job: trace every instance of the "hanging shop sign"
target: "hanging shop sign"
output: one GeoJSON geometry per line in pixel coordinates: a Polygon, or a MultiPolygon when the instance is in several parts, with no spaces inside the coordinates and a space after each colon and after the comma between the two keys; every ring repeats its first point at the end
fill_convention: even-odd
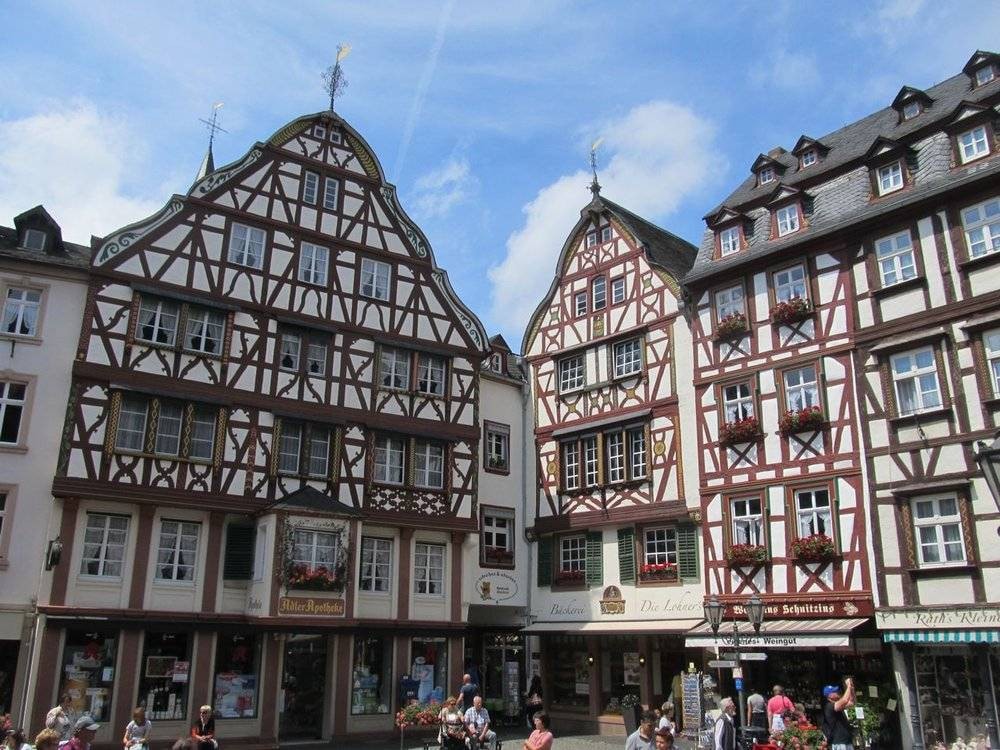
{"type": "Polygon", "coordinates": [[[280,597],[278,601],[278,615],[292,615],[326,617],[343,617],[345,613],[345,602],[343,598],[336,598],[332,599],[308,597],[280,597]]]}

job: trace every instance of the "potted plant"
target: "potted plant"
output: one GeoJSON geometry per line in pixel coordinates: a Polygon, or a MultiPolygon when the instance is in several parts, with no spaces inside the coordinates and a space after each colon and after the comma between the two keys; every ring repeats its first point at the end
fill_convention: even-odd
{"type": "Polygon", "coordinates": [[[754,442],[760,435],[759,422],[755,416],[750,416],[742,419],[731,422],[724,423],[720,430],[720,441],[725,445],[730,445],[736,443],[754,442]]]}
{"type": "Polygon", "coordinates": [[[346,571],[346,566],[339,565],[331,569],[325,566],[318,566],[313,568],[301,563],[295,563],[289,568],[287,582],[289,588],[302,590],[321,591],[343,591],[345,585],[346,571]]]}
{"type": "Polygon", "coordinates": [[[772,308],[770,312],[773,322],[780,325],[789,325],[808,318],[813,312],[810,302],[800,297],[795,297],[785,301],[779,302],[772,308]]]}
{"type": "Polygon", "coordinates": [[[507,469],[507,462],[505,457],[494,454],[488,455],[488,468],[496,470],[503,470],[507,469]]]}
{"type": "Polygon", "coordinates": [[[721,339],[728,339],[744,333],[748,330],[748,323],[746,315],[741,312],[733,312],[720,319],[716,327],[716,338],[721,339]]]}
{"type": "Polygon", "coordinates": [[[766,547],[762,545],[742,544],[735,544],[730,546],[727,556],[730,565],[735,566],[748,566],[762,564],[768,561],[769,555],[766,547]]]}
{"type": "Polygon", "coordinates": [[[619,703],[627,736],[631,735],[638,727],[641,708],[640,695],[633,693],[626,693],[622,697],[619,703]]]}
{"type": "Polygon", "coordinates": [[[556,572],[555,579],[558,584],[579,584],[584,582],[585,578],[585,570],[560,570],[556,572]]]}
{"type": "Polygon", "coordinates": [[[503,547],[487,546],[484,549],[484,554],[485,562],[496,564],[513,564],[513,551],[507,549],[503,547]]]}
{"type": "Polygon", "coordinates": [[[412,727],[423,728],[436,727],[438,723],[438,716],[441,708],[440,704],[435,703],[421,704],[417,702],[412,702],[399,710],[395,717],[395,725],[400,733],[400,747],[403,747],[404,739],[407,728],[412,727]]]}
{"type": "Polygon", "coordinates": [[[792,750],[828,750],[828,744],[821,731],[815,727],[807,728],[802,728],[795,726],[791,726],[781,731],[775,732],[771,735],[772,742],[781,748],[792,750]]]}
{"type": "Polygon", "coordinates": [[[783,436],[799,432],[819,429],[825,423],[825,416],[818,404],[800,409],[787,410],[779,419],[779,429],[783,436]]]}
{"type": "Polygon", "coordinates": [[[641,581],[676,581],[678,577],[677,564],[668,562],[666,563],[654,563],[644,564],[640,566],[639,575],[641,581]]]}
{"type": "Polygon", "coordinates": [[[818,562],[830,560],[836,558],[836,550],[833,540],[825,534],[818,533],[796,539],[791,546],[791,550],[794,557],[803,562],[818,562]]]}

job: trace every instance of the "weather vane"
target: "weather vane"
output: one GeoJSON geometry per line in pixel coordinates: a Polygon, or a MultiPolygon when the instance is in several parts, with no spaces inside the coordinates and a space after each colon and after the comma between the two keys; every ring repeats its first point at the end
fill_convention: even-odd
{"type": "Polygon", "coordinates": [[[199,117],[199,121],[205,124],[210,133],[209,146],[209,151],[211,152],[216,132],[229,133],[218,124],[218,115],[219,111],[223,106],[223,102],[216,102],[213,106],[211,120],[207,120],[199,117]]]}
{"type": "Polygon", "coordinates": [[[347,57],[351,50],[351,44],[340,44],[337,48],[337,52],[334,65],[330,67],[324,72],[323,77],[325,85],[325,89],[329,96],[330,100],[329,110],[333,112],[336,97],[347,87],[348,83],[344,77],[341,62],[347,57]]]}
{"type": "Polygon", "coordinates": [[[590,165],[592,170],[593,178],[592,182],[590,186],[590,190],[594,196],[596,198],[600,191],[600,186],[597,175],[597,150],[603,141],[604,137],[598,137],[592,144],[590,150],[590,165]]]}

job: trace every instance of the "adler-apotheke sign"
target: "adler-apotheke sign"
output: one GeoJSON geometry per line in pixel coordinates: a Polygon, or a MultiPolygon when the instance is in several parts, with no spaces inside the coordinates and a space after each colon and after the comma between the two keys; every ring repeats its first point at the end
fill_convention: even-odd
{"type": "Polygon", "coordinates": [[[307,597],[280,597],[278,601],[278,615],[293,615],[323,617],[343,617],[345,613],[345,602],[343,598],[330,599],[307,597]]]}

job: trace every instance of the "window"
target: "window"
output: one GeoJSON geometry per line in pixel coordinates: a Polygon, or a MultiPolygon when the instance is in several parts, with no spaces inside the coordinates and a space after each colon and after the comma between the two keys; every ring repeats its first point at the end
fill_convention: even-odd
{"type": "Polygon", "coordinates": [[[399,349],[388,347],[383,347],[380,352],[380,383],[383,388],[409,389],[410,364],[411,357],[409,352],[399,349]]]}
{"type": "Polygon", "coordinates": [[[24,241],[24,248],[31,250],[41,251],[45,249],[47,238],[46,232],[30,228],[25,230],[24,241]]]}
{"type": "Polygon", "coordinates": [[[116,434],[116,449],[124,451],[140,452],[144,450],[144,442],[146,429],[147,409],[147,401],[142,398],[128,396],[122,398],[116,434]]]}
{"type": "Polygon", "coordinates": [[[764,536],[763,529],[763,521],[760,498],[742,498],[732,500],[732,522],[733,544],[743,544],[757,546],[763,545],[764,536]]]}
{"type": "Polygon", "coordinates": [[[161,581],[173,581],[194,582],[200,524],[191,522],[162,520],[158,549],[155,578],[161,581]]]}
{"type": "Polygon", "coordinates": [[[87,513],[87,517],[82,554],[80,573],[84,575],[116,578],[121,577],[129,522],[128,516],[93,513],[87,513]]]}
{"type": "Polygon", "coordinates": [[[992,65],[987,65],[976,70],[975,74],[976,86],[981,86],[992,81],[995,77],[995,71],[992,65]]]}
{"type": "Polygon", "coordinates": [[[173,402],[161,402],[156,422],[154,452],[159,455],[176,456],[180,454],[181,432],[183,420],[183,408],[180,404],[173,402]]]}
{"type": "Polygon", "coordinates": [[[577,389],[583,387],[585,381],[584,376],[584,359],[582,354],[559,361],[560,385],[560,391],[565,392],[577,389]]]}
{"type": "Polygon", "coordinates": [[[919,101],[911,100],[903,105],[902,112],[902,117],[903,121],[912,119],[919,115],[922,111],[922,107],[919,101]]]}
{"type": "Polygon", "coordinates": [[[307,467],[307,475],[315,477],[325,477],[329,474],[330,438],[330,430],[310,425],[309,434],[309,449],[307,467]]]}
{"type": "Polygon", "coordinates": [[[604,276],[598,276],[593,279],[592,286],[593,310],[596,311],[602,309],[606,306],[606,280],[604,276]]]}
{"type": "Polygon", "coordinates": [[[902,188],[904,184],[902,166],[901,162],[897,162],[881,167],[877,171],[877,182],[879,195],[884,195],[895,191],[902,188]]]}
{"type": "Polygon", "coordinates": [[[575,312],[575,316],[578,317],[585,315],[587,312],[587,306],[588,296],[586,292],[580,292],[574,295],[575,312]]]}
{"type": "Polygon", "coordinates": [[[173,346],[175,342],[178,318],[179,304],[172,302],[149,297],[143,295],[140,300],[139,317],[135,335],[138,340],[169,346],[173,346]]]}
{"type": "Polygon", "coordinates": [[[213,459],[214,453],[214,439],[216,423],[216,414],[210,409],[197,407],[193,410],[192,419],[192,427],[190,439],[189,458],[209,461],[213,459]]]}
{"type": "Polygon", "coordinates": [[[21,422],[25,405],[27,384],[8,381],[0,381],[0,444],[13,445],[18,443],[21,435],[21,422]]]}
{"type": "Polygon", "coordinates": [[[217,311],[191,307],[187,313],[186,334],[184,344],[186,350],[216,355],[221,354],[223,341],[223,334],[225,327],[225,315],[217,311]]]}
{"type": "Polygon", "coordinates": [[[754,416],[754,407],[752,394],[749,383],[745,382],[723,386],[723,399],[725,422],[730,423],[754,416]]]}
{"type": "Polygon", "coordinates": [[[260,634],[242,632],[234,634],[220,633],[216,636],[216,649],[214,683],[214,698],[213,702],[218,718],[223,719],[256,717],[258,701],[257,687],[260,681],[260,657],[261,653],[260,634]]]}
{"type": "Polygon", "coordinates": [[[313,136],[319,140],[325,140],[327,131],[325,127],[317,124],[318,125],[314,125],[312,130],[313,136]]]}
{"type": "Polygon", "coordinates": [[[816,369],[812,366],[790,369],[783,372],[786,408],[790,410],[800,410],[810,407],[819,405],[816,369]]]}
{"type": "Polygon", "coordinates": [[[792,299],[806,299],[805,269],[801,264],[774,272],[774,286],[775,298],[777,302],[786,302],[792,299]]]}
{"type": "Polygon", "coordinates": [[[307,348],[307,374],[315,376],[321,376],[325,375],[327,356],[327,343],[310,339],[307,348]]]}
{"type": "Polygon", "coordinates": [[[329,177],[324,180],[324,198],[323,205],[326,210],[337,210],[337,201],[339,189],[339,180],[329,177]]]}
{"type": "Polygon", "coordinates": [[[327,282],[328,266],[328,249],[308,242],[301,242],[299,270],[299,280],[304,282],[321,286],[325,286],[327,282]]]}
{"type": "Polygon", "coordinates": [[[62,674],[60,695],[65,694],[76,696],[73,711],[85,711],[95,722],[107,722],[111,717],[112,700],[119,698],[115,693],[116,683],[120,683],[116,670],[117,646],[121,630],[111,628],[104,630],[90,622],[80,628],[67,628],[62,659],[62,674]]]}
{"type": "Polygon", "coordinates": [[[891,356],[892,377],[900,416],[912,414],[940,407],[942,402],[939,388],[934,351],[929,347],[891,356]]]}
{"type": "Polygon", "coordinates": [[[24,336],[36,336],[37,332],[39,311],[41,302],[41,291],[26,288],[10,287],[7,291],[4,303],[2,329],[5,334],[24,336]]]}
{"type": "Polygon", "coordinates": [[[913,498],[912,505],[913,524],[918,548],[918,561],[921,566],[954,564],[965,562],[965,548],[958,502],[954,496],[940,498],[913,498]]]}
{"type": "MultiPolygon", "coordinates": [[[[492,509],[483,513],[482,530],[482,543],[485,548],[509,553],[513,551],[513,541],[514,521],[513,512],[496,509],[492,509]]],[[[489,553],[485,556],[489,562],[489,553]]]]}
{"type": "Polygon", "coordinates": [[[604,442],[606,458],[607,474],[607,482],[612,483],[621,482],[625,480],[626,475],[625,468],[625,459],[624,438],[622,432],[613,432],[605,435],[604,442]]]}
{"type": "Polygon", "coordinates": [[[624,301],[626,288],[624,277],[618,277],[611,280],[611,290],[612,304],[618,304],[624,301]]]}
{"type": "Polygon", "coordinates": [[[486,438],[485,442],[486,452],[486,466],[488,470],[504,472],[509,470],[509,427],[493,423],[485,422],[486,438]]]}
{"type": "Polygon", "coordinates": [[[160,456],[181,457],[194,460],[212,461],[214,454],[217,409],[196,405],[132,395],[122,395],[115,439],[115,449],[119,451],[140,453],[146,451],[147,431],[152,442],[152,452],[160,456]],[[155,406],[155,410],[150,410],[151,404],[155,406]]]}
{"type": "Polygon", "coordinates": [[[758,184],[763,185],[772,182],[775,178],[775,172],[773,167],[763,167],[758,174],[758,184]]]}
{"type": "Polygon", "coordinates": [[[744,294],[742,286],[738,285],[725,289],[716,292],[714,297],[717,320],[721,321],[730,315],[737,314],[744,314],[744,294]]]}
{"type": "MultiPolygon", "coordinates": [[[[410,675],[420,676],[416,698],[420,704],[437,703],[438,696],[446,696],[451,687],[448,669],[449,657],[448,640],[444,637],[421,636],[410,640],[410,675]]],[[[487,680],[493,680],[487,676],[487,680]]]]}
{"type": "Polygon", "coordinates": [[[915,277],[917,273],[911,237],[909,230],[877,240],[875,244],[876,258],[883,287],[890,286],[915,277]]]}
{"type": "Polygon", "coordinates": [[[308,204],[316,205],[319,181],[319,176],[316,172],[306,171],[304,175],[303,192],[303,201],[308,204]]]}
{"type": "Polygon", "coordinates": [[[336,144],[342,144],[342,135],[340,130],[336,128],[331,128],[330,133],[330,141],[336,144]]]}
{"type": "Polygon", "coordinates": [[[361,267],[361,280],[360,295],[388,302],[391,273],[389,264],[363,257],[361,267]]]}
{"type": "Polygon", "coordinates": [[[815,149],[810,149],[802,153],[801,160],[801,166],[804,168],[816,163],[819,158],[815,149]]]}
{"type": "Polygon", "coordinates": [[[231,522],[226,524],[223,566],[223,580],[250,580],[254,578],[255,567],[259,570],[260,564],[255,565],[255,544],[261,544],[263,539],[266,535],[266,527],[261,527],[261,540],[255,540],[256,532],[256,526],[252,523],[231,522]]]}
{"type": "Polygon", "coordinates": [[[1000,397],[1000,329],[984,332],[983,338],[987,361],[987,368],[994,397],[1000,397]]]}
{"type": "Polygon", "coordinates": [[[775,212],[778,234],[779,237],[798,231],[799,227],[799,221],[798,204],[794,203],[792,204],[778,208],[775,212]]]}
{"type": "Polygon", "coordinates": [[[585,571],[586,567],[586,537],[582,535],[577,536],[563,537],[560,542],[559,570],[563,572],[578,571],[585,571]]]}
{"type": "Polygon", "coordinates": [[[564,443],[562,446],[563,470],[563,485],[565,490],[575,490],[579,488],[580,477],[579,454],[578,444],[574,442],[570,443],[564,443]]]}
{"type": "Polygon", "coordinates": [[[259,228],[251,227],[234,222],[229,244],[228,258],[231,263],[257,269],[262,268],[266,233],[259,228]]]}
{"type": "MultiPolygon", "coordinates": [[[[8,507],[8,502],[9,494],[7,489],[0,491],[0,544],[4,539],[4,527],[6,524],[9,534],[10,525],[8,513],[12,510],[12,507],[8,507]]],[[[6,556],[3,552],[4,547],[0,546],[0,559],[5,559],[6,556]]]]}
{"type": "Polygon", "coordinates": [[[677,538],[676,530],[672,528],[654,528],[644,530],[644,550],[643,563],[649,565],[666,564],[677,565],[678,561],[677,538]]]}
{"type": "Polygon", "coordinates": [[[734,254],[740,250],[740,231],[738,227],[729,227],[719,232],[720,253],[721,257],[725,257],[734,254]]]}
{"type": "Polygon", "coordinates": [[[332,574],[336,572],[340,539],[337,533],[298,528],[293,531],[293,564],[302,566],[309,571],[324,569],[332,574]]]}
{"type": "Polygon", "coordinates": [[[302,438],[302,425],[290,422],[284,422],[280,424],[278,454],[278,472],[283,473],[297,474],[299,469],[299,461],[302,438]]]}
{"type": "Polygon", "coordinates": [[[190,662],[193,634],[173,631],[169,632],[147,631],[144,637],[142,660],[140,664],[149,666],[141,670],[138,695],[134,705],[145,709],[147,718],[153,720],[182,720],[188,718],[188,697],[189,682],[177,682],[174,677],[180,674],[180,670],[175,671],[175,665],[179,662],[190,662]]]}
{"type": "Polygon", "coordinates": [[[331,434],[330,429],[320,425],[299,423],[291,421],[281,421],[279,428],[278,453],[278,472],[284,474],[304,475],[323,478],[329,475],[331,434]],[[303,447],[306,451],[303,456],[303,447]]]}
{"type": "Polygon", "coordinates": [[[631,339],[623,342],[616,343],[613,348],[615,377],[619,378],[642,372],[642,352],[640,339],[631,339]]]}
{"type": "Polygon", "coordinates": [[[627,433],[629,444],[629,465],[632,479],[634,480],[646,477],[646,462],[645,429],[642,427],[627,429],[627,433]]]}
{"type": "Polygon", "coordinates": [[[829,490],[825,488],[795,490],[795,505],[798,537],[802,538],[819,534],[833,538],[833,531],[829,490]]]}
{"type": "Polygon", "coordinates": [[[983,203],[962,210],[962,220],[968,249],[970,257],[974,258],[983,256],[1000,251],[1000,198],[995,198],[983,203]]]}
{"type": "Polygon", "coordinates": [[[598,236],[596,231],[592,231],[587,233],[586,238],[586,248],[590,248],[597,245],[598,241],[598,236]]]}
{"type": "Polygon", "coordinates": [[[404,441],[398,438],[382,437],[377,437],[375,441],[374,472],[375,481],[390,484],[402,485],[404,481],[404,441]]]}
{"type": "Polygon", "coordinates": [[[419,353],[417,357],[417,392],[440,396],[444,394],[445,378],[445,359],[439,356],[423,353],[419,353]]]}
{"type": "Polygon", "coordinates": [[[598,458],[597,439],[595,435],[581,439],[584,463],[584,479],[585,485],[589,487],[597,485],[598,481],[598,458]]]}
{"type": "Polygon", "coordinates": [[[443,588],[445,549],[445,545],[423,543],[417,542],[415,546],[414,561],[414,593],[419,594],[443,596],[444,592],[443,588]]]}
{"type": "Polygon", "coordinates": [[[302,338],[298,333],[282,332],[280,336],[279,367],[283,370],[298,371],[300,364],[300,357],[302,338]]]}
{"type": "Polygon", "coordinates": [[[961,160],[963,164],[988,154],[989,152],[989,144],[985,126],[979,126],[969,131],[962,133],[958,136],[958,141],[961,160]]]}
{"type": "Polygon", "coordinates": [[[601,243],[609,242],[612,238],[612,230],[610,226],[606,226],[601,229],[601,243]]]}
{"type": "Polygon", "coordinates": [[[391,589],[393,540],[370,537],[362,537],[361,544],[360,577],[360,590],[375,593],[388,593],[391,589]]]}
{"type": "Polygon", "coordinates": [[[389,636],[366,636],[360,633],[354,637],[353,670],[351,674],[351,715],[368,715],[387,714],[392,706],[394,690],[393,671],[393,662],[394,640],[389,636]]]}
{"type": "Polygon", "coordinates": [[[435,489],[441,489],[444,485],[444,447],[440,444],[428,441],[416,440],[414,444],[414,485],[421,487],[435,489]]]}

